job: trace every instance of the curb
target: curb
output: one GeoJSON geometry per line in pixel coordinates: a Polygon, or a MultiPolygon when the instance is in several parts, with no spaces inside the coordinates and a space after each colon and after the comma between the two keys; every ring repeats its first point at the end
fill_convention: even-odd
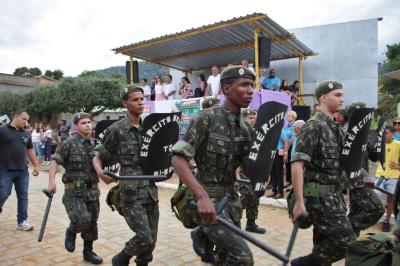
{"type": "MultiPolygon", "coordinates": [[[[286,199],[278,199],[268,198],[264,196],[260,197],[260,204],[262,205],[266,205],[281,208],[287,208],[287,203],[286,199]]],[[[160,182],[156,185],[160,188],[175,190],[179,187],[178,186],[177,184],[173,184],[166,182],[160,182]]]]}

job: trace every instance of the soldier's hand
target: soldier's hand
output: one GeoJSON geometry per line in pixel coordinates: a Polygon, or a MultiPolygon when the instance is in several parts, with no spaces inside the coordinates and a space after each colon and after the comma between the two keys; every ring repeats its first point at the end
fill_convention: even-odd
{"type": "Polygon", "coordinates": [[[103,169],[102,171],[98,171],[97,174],[100,179],[103,180],[104,183],[109,184],[113,182],[117,182],[118,181],[112,178],[107,175],[105,175],[103,169]]]}
{"type": "Polygon", "coordinates": [[[49,183],[47,190],[49,192],[55,194],[56,192],[56,184],[54,183],[49,183]]]}
{"type": "Polygon", "coordinates": [[[205,223],[211,224],[215,224],[216,222],[216,211],[213,203],[209,197],[208,196],[201,198],[198,199],[197,204],[197,208],[198,212],[205,223]]]}
{"type": "Polygon", "coordinates": [[[293,211],[293,216],[292,220],[295,221],[304,213],[306,212],[306,209],[304,203],[300,203],[296,201],[293,211]]]}
{"type": "Polygon", "coordinates": [[[38,176],[39,174],[39,167],[34,167],[32,174],[34,176],[38,176]]]}
{"type": "Polygon", "coordinates": [[[373,189],[375,184],[372,182],[364,182],[364,186],[369,188],[372,189],[373,189]]]}

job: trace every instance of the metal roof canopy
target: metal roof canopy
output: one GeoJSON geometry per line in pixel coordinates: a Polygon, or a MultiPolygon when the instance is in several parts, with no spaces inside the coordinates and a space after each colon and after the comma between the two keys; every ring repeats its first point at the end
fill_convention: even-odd
{"type": "Polygon", "coordinates": [[[189,72],[209,68],[214,65],[221,66],[225,66],[232,63],[237,63],[241,60],[247,58],[252,62],[255,57],[256,50],[258,45],[254,43],[255,35],[255,31],[262,33],[272,40],[271,56],[271,60],[279,60],[293,58],[298,58],[302,60],[309,56],[318,55],[298,40],[291,34],[265,14],[259,13],[255,13],[250,15],[216,23],[185,31],[163,36],[113,49],[116,53],[120,53],[124,55],[180,70],[185,72],[189,72]]]}

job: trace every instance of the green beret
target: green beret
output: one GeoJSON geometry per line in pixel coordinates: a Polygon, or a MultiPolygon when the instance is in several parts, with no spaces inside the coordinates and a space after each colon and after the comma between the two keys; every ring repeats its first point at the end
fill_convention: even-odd
{"type": "Polygon", "coordinates": [[[250,70],[249,69],[242,66],[230,66],[232,67],[227,67],[221,72],[220,76],[220,80],[231,78],[247,78],[253,80],[256,78],[254,73],[250,70]]]}
{"type": "Polygon", "coordinates": [[[129,94],[133,92],[139,92],[137,91],[144,93],[143,89],[135,85],[130,85],[122,89],[120,95],[122,100],[127,100],[129,94]]]}
{"type": "Polygon", "coordinates": [[[202,109],[206,109],[211,107],[219,103],[220,103],[220,102],[219,98],[212,96],[208,96],[210,97],[207,97],[203,100],[202,105],[202,109]]]}
{"type": "Polygon", "coordinates": [[[241,113],[243,116],[256,115],[256,112],[253,110],[246,108],[247,109],[242,109],[241,113]]]}
{"type": "Polygon", "coordinates": [[[338,82],[331,80],[326,80],[328,81],[323,81],[316,87],[315,91],[315,95],[316,99],[319,99],[319,97],[332,91],[338,89],[343,89],[343,85],[338,82]]]}
{"type": "Polygon", "coordinates": [[[365,103],[361,102],[355,102],[351,104],[347,106],[346,106],[345,110],[345,114],[349,117],[353,114],[355,110],[362,108],[365,108],[366,107],[365,103]]]}
{"type": "Polygon", "coordinates": [[[73,120],[74,124],[75,124],[79,122],[79,120],[88,118],[91,119],[92,119],[92,116],[90,114],[83,112],[77,112],[79,113],[75,113],[73,120]]]}

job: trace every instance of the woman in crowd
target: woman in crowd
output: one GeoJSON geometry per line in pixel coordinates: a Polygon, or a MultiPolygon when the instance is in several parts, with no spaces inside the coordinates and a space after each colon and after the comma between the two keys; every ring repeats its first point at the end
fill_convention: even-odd
{"type": "Polygon", "coordinates": [[[164,92],[164,87],[162,83],[161,76],[157,74],[155,77],[155,100],[157,101],[166,100],[164,92]]]}
{"type": "Polygon", "coordinates": [[[286,187],[290,186],[292,182],[291,177],[291,168],[290,164],[291,156],[292,145],[295,139],[295,135],[293,125],[297,118],[297,113],[294,111],[290,111],[287,115],[287,119],[288,123],[287,124],[283,129],[285,130],[284,149],[284,160],[286,171],[286,181],[287,183],[285,187],[286,187]]]}
{"type": "Polygon", "coordinates": [[[191,98],[193,95],[193,91],[192,86],[189,79],[185,76],[183,77],[182,77],[180,85],[180,92],[179,90],[180,99],[184,99],[191,98]]]}
{"type": "Polygon", "coordinates": [[[292,96],[291,99],[292,105],[294,105],[294,102],[300,98],[298,97],[300,93],[300,82],[297,80],[295,80],[292,85],[289,86],[289,91],[290,91],[292,96]]]}
{"type": "Polygon", "coordinates": [[[281,85],[279,91],[282,92],[290,92],[289,90],[288,81],[285,79],[284,78],[281,82],[281,85]]]}
{"type": "Polygon", "coordinates": [[[39,123],[35,123],[34,126],[34,128],[31,135],[33,147],[36,155],[39,160],[42,161],[43,161],[43,150],[41,147],[42,143],[41,138],[41,134],[39,126],[39,123]]]}
{"type": "Polygon", "coordinates": [[[207,81],[206,83],[205,75],[203,74],[201,74],[198,76],[199,86],[200,87],[196,88],[194,97],[203,97],[207,86],[207,81]]]}
{"type": "Polygon", "coordinates": [[[45,143],[44,156],[45,154],[45,164],[48,165],[50,164],[51,160],[51,150],[53,141],[52,134],[52,130],[50,126],[51,125],[46,125],[44,133],[44,137],[43,140],[45,143]]]}

